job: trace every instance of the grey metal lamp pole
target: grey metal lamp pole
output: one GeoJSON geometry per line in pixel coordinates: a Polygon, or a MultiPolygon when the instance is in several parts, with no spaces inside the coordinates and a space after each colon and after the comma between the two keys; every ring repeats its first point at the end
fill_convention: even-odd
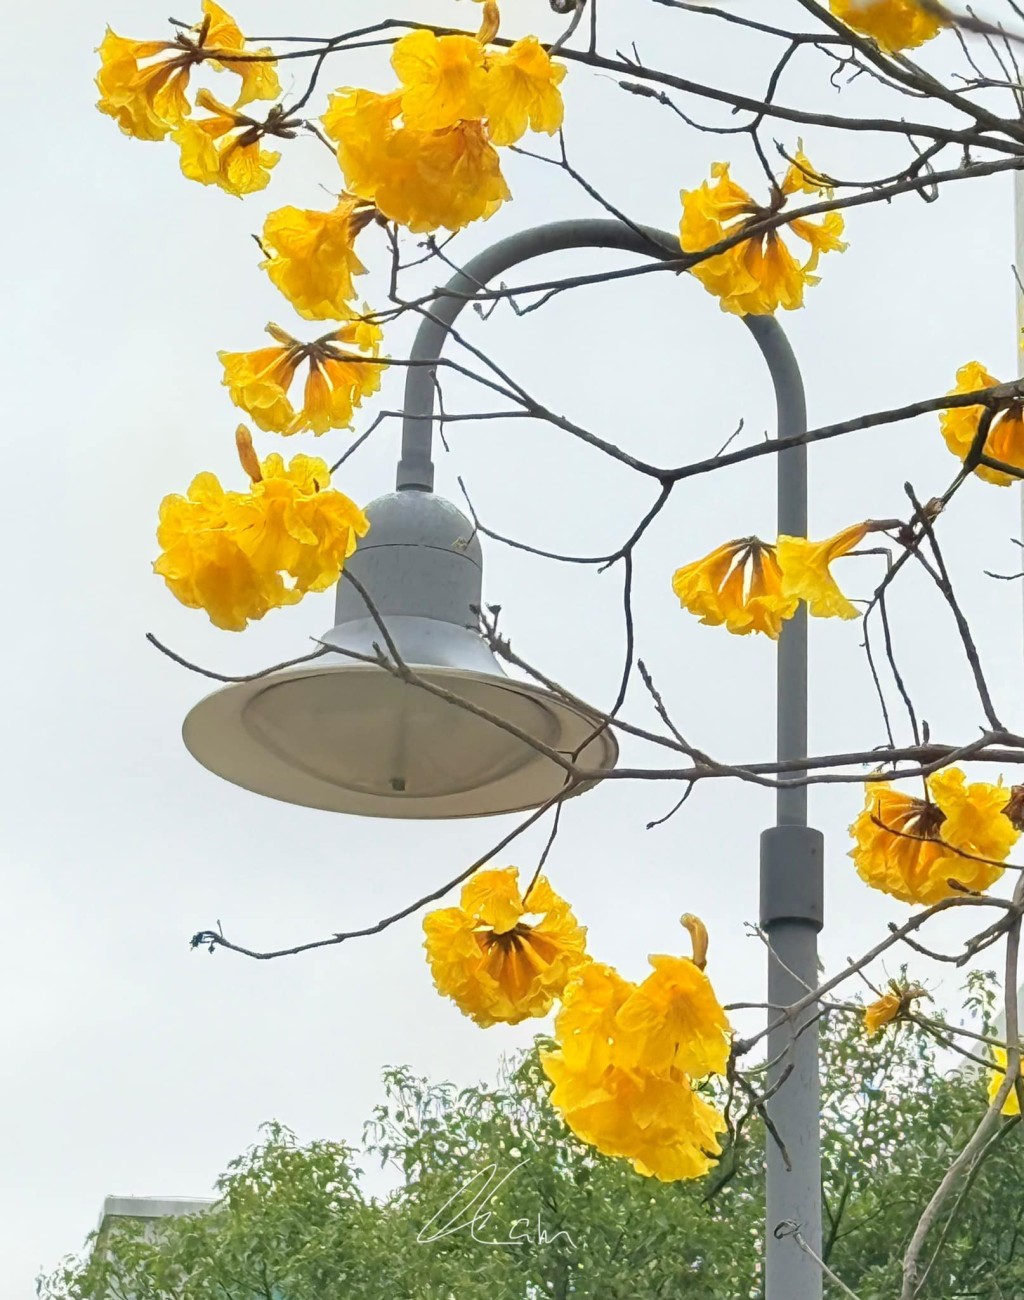
{"type": "MultiPolygon", "coordinates": [[[[255,793],[304,806],[357,815],[425,819],[484,816],[541,807],[564,788],[564,771],[550,755],[577,753],[581,764],[597,774],[614,768],[618,749],[611,729],[597,727],[588,706],[507,676],[479,632],[483,553],[469,522],[451,503],[433,493],[432,434],[436,366],[458,312],[493,277],[536,256],[577,248],[613,248],[663,260],[678,256],[678,243],[668,234],[611,219],[550,223],[509,237],[477,255],[440,291],[415,338],[406,384],[404,428],[396,491],[369,503],[370,533],[346,567],[361,583],[339,582],[334,627],[321,638],[324,653],[315,661],[224,686],[193,706],[183,724],[183,740],[194,757],[215,774],[255,793]],[[380,636],[377,616],[384,616],[399,659],[444,697],[411,687],[374,663],[380,636]],[[452,695],[479,710],[453,708],[452,695]],[[358,592],[370,593],[375,613],[358,592]]],[[[820,1300],[823,1282],[815,1258],[821,1243],[818,1051],[817,1022],[809,1011],[798,1026],[784,1022],[768,1035],[770,1118],[786,1147],[786,1158],[770,1137],[767,1146],[765,1300],[820,1300]]],[[[779,788],[776,825],[762,834],[760,919],[769,941],[768,1003],[789,1006],[817,984],[816,936],[822,925],[822,838],[807,826],[806,786],[779,788]]],[[[777,746],[779,760],[799,762],[807,756],[807,628],[802,612],[784,625],[778,651],[777,746]]],[[[801,377],[784,333],[773,317],[743,317],[768,366],[776,396],[778,437],[804,433],[806,418],[801,377]]],[[[797,445],[778,455],[778,526],[781,533],[806,534],[806,447],[797,445]]]]}
{"type": "MultiPolygon", "coordinates": [[[[769,1034],[770,1086],[782,1081],[767,1110],[785,1146],[785,1156],[770,1136],[767,1145],[765,1300],[820,1300],[823,1278],[816,1262],[794,1239],[791,1226],[815,1255],[821,1251],[820,1106],[817,1027],[810,1012],[798,1025],[783,1024],[769,1034]]],[[[678,244],[665,232],[597,219],[557,222],[514,234],[476,255],[442,289],[414,340],[411,358],[423,364],[410,367],[406,381],[402,449],[397,478],[397,490],[432,491],[431,426],[435,389],[435,368],[452,325],[468,299],[499,274],[520,263],[548,253],[586,247],[614,248],[665,260],[678,255],[678,244]]],[[[777,791],[777,824],[761,836],[760,919],[769,941],[768,1004],[791,1005],[818,983],[817,938],[823,919],[823,843],[821,833],[807,827],[807,789],[799,785],[777,791]]],[[[779,644],[777,672],[777,751],[780,762],[807,756],[807,629],[804,608],[784,626],[779,644]]],[[[743,317],[765,360],[775,389],[779,438],[806,430],[806,412],[800,372],[781,326],[773,317],[743,317]]],[[[780,533],[805,536],[807,523],[806,446],[796,446],[778,455],[778,526],[780,533]]]]}

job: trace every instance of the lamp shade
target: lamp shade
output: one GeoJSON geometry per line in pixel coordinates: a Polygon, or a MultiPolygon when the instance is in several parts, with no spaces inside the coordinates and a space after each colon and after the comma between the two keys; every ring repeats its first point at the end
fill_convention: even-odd
{"type": "MultiPolygon", "coordinates": [[[[256,793],[303,806],[368,816],[429,819],[480,816],[519,811],[540,805],[564,787],[564,769],[500,725],[380,667],[330,652],[309,664],[225,687],[202,700],[186,717],[182,736],[193,757],[216,774],[256,793]]],[[[405,491],[379,498],[366,509],[371,529],[348,563],[387,630],[403,663],[421,680],[513,726],[526,735],[593,770],[612,768],[618,756],[615,739],[584,706],[563,699],[537,684],[509,679],[477,629],[483,571],[480,547],[469,520],[448,501],[429,492],[405,491]]],[[[372,656],[386,649],[380,626],[354,585],[342,578],[338,586],[335,627],[321,639],[342,651],[372,656]]]]}

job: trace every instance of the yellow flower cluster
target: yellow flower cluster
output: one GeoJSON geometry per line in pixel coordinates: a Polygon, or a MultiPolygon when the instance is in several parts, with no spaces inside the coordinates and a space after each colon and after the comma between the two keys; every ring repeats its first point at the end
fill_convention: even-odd
{"type": "Polygon", "coordinates": [[[840,590],[830,571],[831,562],[850,553],[874,526],[868,521],[850,527],[822,542],[782,535],[774,546],[753,537],[724,543],[702,559],[679,568],[671,581],[681,605],[707,625],[724,625],[737,636],[759,631],[776,640],[786,619],[792,617],[803,599],[810,614],[819,617],[856,618],[858,611],[840,590]]]}
{"type": "Polygon", "coordinates": [[[336,91],[322,120],[326,132],[335,143],[348,190],[373,205],[388,218],[416,233],[446,228],[455,231],[475,220],[488,217],[510,196],[495,146],[512,145],[529,129],[553,134],[562,124],[563,104],[559,87],[566,67],[552,61],[535,37],[522,38],[504,52],[489,51],[481,38],[462,35],[439,36],[423,29],[403,37],[393,48],[392,65],[402,86],[389,94],[350,88],[336,91]]]}
{"type": "Polygon", "coordinates": [[[588,960],[585,949],[585,929],[578,924],[568,904],[553,891],[544,877],[537,878],[525,899],[521,896],[516,868],[478,872],[463,888],[459,906],[432,911],[424,920],[426,954],[437,990],[454,1001],[461,1011],[482,1027],[500,1023],[515,1024],[526,1018],[546,1015],[580,966],[588,960]]]}
{"type": "Polygon", "coordinates": [[[255,100],[274,100],[281,94],[275,61],[270,58],[231,58],[241,54],[269,56],[269,50],[245,51],[246,39],[232,17],[213,0],[202,0],[203,19],[192,27],[179,30],[172,41],[139,41],[121,37],[109,28],[98,50],[102,65],[95,81],[101,95],[96,107],[116,120],[125,134],[149,141],[161,140],[170,134],[181,149],[183,174],[204,184],[215,183],[238,196],[264,187],[278,155],[260,151],[261,124],[235,110],[255,100]],[[196,104],[214,115],[197,124],[190,121],[192,107],[186,94],[192,69],[201,64],[238,74],[242,84],[233,108],[226,107],[203,89],[196,95],[196,104]]]}
{"type": "Polygon", "coordinates": [[[694,957],[651,956],[652,973],[640,984],[629,983],[608,965],[593,962],[585,951],[585,934],[568,905],[541,876],[523,897],[515,868],[478,872],[463,889],[459,906],[432,911],[424,920],[425,950],[436,988],[479,1025],[512,1024],[545,1014],[561,999],[555,1026],[556,1049],[543,1055],[543,1067],[554,1085],[552,1100],[574,1133],[606,1154],[628,1158],[639,1172],[666,1180],[697,1177],[708,1171],[721,1149],[716,1136],[726,1128],[722,1115],[694,1089],[694,1080],[727,1071],[731,1028],[703,969],[708,935],[697,917],[682,917],[693,938],[694,957]]]}
{"type": "Polygon", "coordinates": [[[868,783],[864,808],[849,829],[856,846],[849,852],[862,878],[871,886],[906,902],[930,905],[968,890],[984,892],[1004,873],[1002,865],[1021,832],[1006,813],[1013,793],[1001,785],[967,782],[962,770],[952,767],[927,777],[927,800],[902,793],[883,780],[868,783]]]}
{"type": "Polygon", "coordinates": [[[360,318],[307,345],[299,342],[271,322],[266,329],[280,345],[247,352],[220,352],[224,382],[234,403],[246,412],[262,430],[288,435],[308,429],[319,435],[332,428],[348,428],[364,397],[377,391],[386,363],[377,360],[382,333],[376,324],[360,318]],[[296,410],[288,395],[300,366],[307,361],[309,366],[300,409],[296,410]],[[337,347],[338,342],[353,344],[355,351],[337,347]]]}
{"type": "MultiPolygon", "coordinates": [[[[1018,401],[1012,403],[993,419],[985,441],[984,452],[989,456],[1024,472],[1024,405],[1018,401]]],[[[965,460],[974,443],[985,408],[981,406],[948,408],[940,416],[940,427],[947,446],[961,461],[965,460]]],[[[953,396],[1000,385],[1001,381],[994,377],[977,361],[966,364],[957,371],[957,385],[950,391],[953,396]]],[[[973,472],[986,482],[999,486],[1008,486],[1021,480],[1008,473],[979,464],[973,472]]]]}
{"type": "Polygon", "coordinates": [[[169,495],[161,503],[157,539],[162,552],[153,567],[177,599],[188,607],[205,609],[215,626],[238,632],[276,607],[297,603],[307,591],[321,591],[338,581],[345,561],[370,527],[364,514],[345,494],[329,489],[330,473],[324,461],[299,454],[287,466],[276,453],[258,462],[247,430],[241,426],[236,437],[243,466],[253,479],[247,492],[225,491],[213,473],[196,475],[185,496],[169,495]]]}
{"type": "MultiPolygon", "coordinates": [[[[605,1154],[629,1159],[638,1173],[668,1181],[700,1177],[709,1170],[721,1149],[717,1135],[725,1131],[724,1117],[694,1088],[694,1079],[726,1072],[731,1029],[707,977],[696,961],[674,956],[651,956],[652,973],[638,985],[626,980],[607,964],[589,963],[566,989],[555,1025],[556,1049],[542,1056],[543,1067],[554,1085],[551,1100],[575,1134],[605,1154]]],[[[699,925],[695,918],[683,918],[693,926],[699,925]]]]}
{"type": "Polygon", "coordinates": [[[917,984],[909,985],[899,983],[893,979],[890,983],[889,990],[880,998],[866,1006],[863,1019],[865,1027],[869,1035],[874,1036],[886,1025],[906,1015],[910,1009],[914,1001],[926,996],[926,990],[917,984]]]}
{"type": "MultiPolygon", "coordinates": [[[[819,279],[814,273],[822,253],[845,250],[843,217],[837,212],[826,212],[820,222],[798,217],[781,226],[742,240],[722,252],[695,264],[690,271],[708,291],[719,298],[722,309],[739,315],[774,313],[779,307],[789,311],[802,306],[805,286],[817,284],[819,279]],[[795,256],[781,235],[785,229],[810,246],[808,255],[795,256]]],[[[681,249],[695,254],[742,233],[746,227],[776,216],[793,193],[832,196],[828,181],[816,173],[800,149],[767,207],[758,205],[749,193],[730,178],[728,163],[713,163],[710,182],[705,181],[698,189],[681,191],[682,215],[679,229],[681,249]]]]}
{"type": "Polygon", "coordinates": [[[894,52],[919,46],[937,35],[945,24],[941,16],[913,0],[829,0],[831,12],[854,30],[871,37],[885,50],[894,52]]]}

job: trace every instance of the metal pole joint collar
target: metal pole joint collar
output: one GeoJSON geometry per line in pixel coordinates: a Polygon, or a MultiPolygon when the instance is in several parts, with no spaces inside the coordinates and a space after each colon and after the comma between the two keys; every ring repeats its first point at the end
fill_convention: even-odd
{"type": "Polygon", "coordinates": [[[760,840],[760,921],[763,928],[769,930],[778,923],[795,922],[812,926],[816,932],[823,927],[824,892],[823,875],[824,843],[822,833],[810,827],[795,825],[782,825],[763,830],[760,840]]]}

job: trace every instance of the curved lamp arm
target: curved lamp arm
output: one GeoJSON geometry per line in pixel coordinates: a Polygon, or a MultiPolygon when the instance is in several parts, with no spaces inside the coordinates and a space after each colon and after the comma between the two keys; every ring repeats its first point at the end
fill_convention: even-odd
{"type": "MultiPolygon", "coordinates": [[[[669,234],[652,228],[632,227],[614,219],[591,219],[556,222],[518,232],[477,254],[443,286],[415,336],[406,380],[402,448],[396,484],[398,490],[433,490],[432,438],[431,419],[434,410],[436,369],[430,363],[439,360],[450,329],[469,300],[498,275],[523,262],[554,252],[583,248],[616,249],[667,261],[679,257],[679,245],[669,234]]],[[[758,344],[770,372],[776,396],[779,436],[806,431],[806,412],[800,372],[781,325],[772,316],[746,316],[741,318],[758,344]]],[[[796,536],[805,533],[805,472],[792,468],[806,459],[803,447],[782,454],[794,487],[784,509],[780,498],[779,530],[796,536]]]]}
{"type": "MultiPolygon", "coordinates": [[[[556,222],[518,232],[475,255],[440,291],[414,338],[406,380],[401,454],[396,489],[433,491],[432,424],[435,396],[436,365],[454,322],[467,303],[495,277],[521,263],[546,254],[578,248],[609,248],[667,260],[679,257],[679,242],[666,232],[646,227],[632,227],[616,219],[584,219],[556,222]]],[[[779,665],[778,758],[784,761],[806,755],[806,633],[803,610],[786,625],[780,646],[779,665]]],[[[800,371],[784,331],[774,317],[749,315],[740,318],[758,345],[770,373],[776,400],[778,437],[787,437],[806,432],[806,405],[800,371]]],[[[801,444],[778,454],[778,532],[801,537],[807,533],[807,490],[806,447],[801,444]]],[[[778,790],[779,823],[800,825],[806,823],[806,787],[798,786],[778,790]]]]}

